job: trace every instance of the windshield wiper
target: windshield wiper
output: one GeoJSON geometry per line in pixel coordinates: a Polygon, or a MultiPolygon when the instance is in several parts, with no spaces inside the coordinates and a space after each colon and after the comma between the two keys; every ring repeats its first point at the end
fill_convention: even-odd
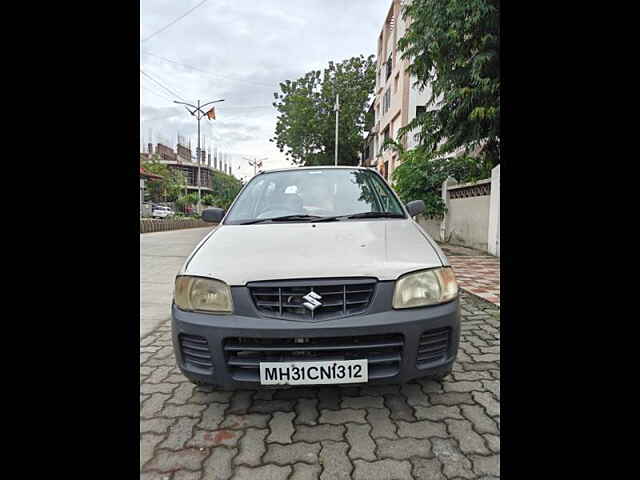
{"type": "Polygon", "coordinates": [[[261,219],[258,219],[240,223],[242,225],[262,223],[270,222],[291,221],[296,221],[300,220],[307,221],[328,221],[333,219],[337,217],[325,217],[313,215],[299,214],[289,215],[277,217],[261,219]]]}
{"type": "Polygon", "coordinates": [[[391,212],[365,212],[349,215],[342,217],[347,219],[364,218],[404,218],[404,215],[402,214],[391,212]]]}
{"type": "Polygon", "coordinates": [[[404,218],[405,215],[391,212],[364,212],[350,215],[330,216],[321,216],[301,214],[289,215],[278,217],[252,220],[238,224],[244,225],[273,222],[296,221],[323,222],[362,218],[404,218]]]}

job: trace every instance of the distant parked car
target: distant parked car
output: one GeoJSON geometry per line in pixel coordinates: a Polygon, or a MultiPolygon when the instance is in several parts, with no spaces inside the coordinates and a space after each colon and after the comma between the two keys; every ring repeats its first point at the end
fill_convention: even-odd
{"type": "Polygon", "coordinates": [[[153,207],[152,216],[154,218],[164,218],[171,217],[175,215],[175,212],[169,207],[157,205],[153,207]]]}

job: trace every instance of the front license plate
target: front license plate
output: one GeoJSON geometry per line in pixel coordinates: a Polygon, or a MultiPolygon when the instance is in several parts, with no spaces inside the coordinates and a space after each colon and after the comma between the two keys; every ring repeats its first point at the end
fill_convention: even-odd
{"type": "Polygon", "coordinates": [[[365,358],[358,360],[344,360],[309,362],[260,362],[260,385],[306,385],[327,384],[360,383],[368,381],[368,362],[365,358]]]}

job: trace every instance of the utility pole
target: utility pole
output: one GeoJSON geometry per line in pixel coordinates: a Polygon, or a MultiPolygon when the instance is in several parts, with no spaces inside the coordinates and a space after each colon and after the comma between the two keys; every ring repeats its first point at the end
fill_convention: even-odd
{"type": "Polygon", "coordinates": [[[250,158],[244,157],[243,158],[248,161],[249,165],[254,167],[254,175],[255,177],[257,173],[257,169],[258,165],[261,166],[263,161],[269,159],[266,157],[262,159],[258,160],[254,158],[253,161],[250,158]]]}
{"type": "Polygon", "coordinates": [[[215,103],[224,101],[224,98],[206,103],[201,105],[199,99],[196,106],[184,102],[174,101],[174,103],[184,105],[186,109],[191,115],[196,117],[198,124],[198,139],[197,154],[196,156],[198,164],[197,177],[198,197],[197,212],[201,213],[201,165],[200,142],[200,120],[208,113],[202,110],[205,106],[215,103]],[[191,107],[195,110],[191,111],[188,107],[191,107]]]}
{"type": "Polygon", "coordinates": [[[336,101],[335,108],[336,114],[335,135],[335,166],[339,165],[338,164],[338,145],[339,113],[339,94],[336,94],[336,101]]]}

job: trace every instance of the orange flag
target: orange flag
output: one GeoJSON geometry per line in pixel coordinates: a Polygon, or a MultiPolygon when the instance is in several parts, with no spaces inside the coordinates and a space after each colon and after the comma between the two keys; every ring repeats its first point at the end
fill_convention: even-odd
{"type": "Polygon", "coordinates": [[[214,120],[216,119],[215,112],[215,107],[212,107],[206,114],[209,120],[214,119],[214,120]]]}

